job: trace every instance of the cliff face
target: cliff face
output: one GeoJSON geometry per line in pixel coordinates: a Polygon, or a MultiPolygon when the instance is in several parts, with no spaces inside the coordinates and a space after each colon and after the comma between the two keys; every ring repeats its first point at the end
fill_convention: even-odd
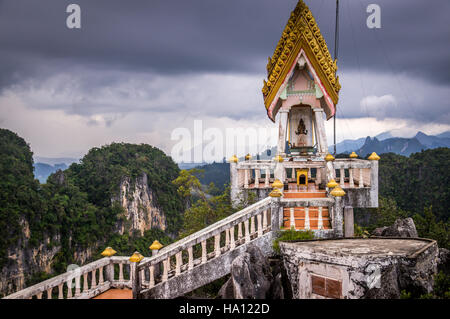
{"type": "Polygon", "coordinates": [[[46,272],[51,273],[52,269],[52,261],[56,254],[60,251],[61,247],[58,245],[51,245],[50,242],[59,242],[60,240],[59,236],[54,236],[51,241],[48,237],[37,247],[29,248],[28,241],[30,237],[30,231],[28,223],[26,220],[22,220],[21,224],[23,231],[23,237],[15,247],[8,249],[8,263],[1,269],[0,276],[0,294],[8,294],[24,288],[26,283],[26,276],[32,273],[41,272],[46,272]]]}
{"type": "Polygon", "coordinates": [[[124,218],[120,218],[117,224],[117,232],[122,235],[127,232],[131,235],[134,231],[138,231],[142,236],[145,231],[154,228],[158,228],[164,231],[166,228],[166,218],[162,210],[159,206],[154,192],[148,187],[148,178],[145,173],[137,178],[132,183],[129,177],[125,177],[121,180],[119,195],[111,201],[119,201],[120,205],[124,208],[124,218]]]}
{"type": "MultiPolygon", "coordinates": [[[[21,219],[22,237],[16,246],[8,249],[8,263],[1,269],[0,276],[0,294],[6,295],[22,289],[26,287],[26,279],[30,274],[42,272],[49,273],[53,272],[52,265],[55,257],[61,249],[60,242],[60,235],[57,235],[52,238],[46,237],[45,240],[36,247],[30,248],[29,242],[30,236],[30,228],[28,223],[25,219],[21,219]]],[[[142,236],[146,230],[153,228],[158,228],[164,231],[166,228],[166,218],[162,210],[159,206],[154,192],[148,186],[147,175],[144,174],[133,181],[128,177],[124,177],[119,186],[119,195],[111,200],[118,201],[124,210],[124,214],[118,218],[116,231],[120,234],[128,233],[131,235],[134,231],[138,231],[142,236]]],[[[87,248],[75,250],[73,257],[75,261],[78,265],[82,265],[89,261],[98,249],[100,243],[96,243],[87,248]]]]}

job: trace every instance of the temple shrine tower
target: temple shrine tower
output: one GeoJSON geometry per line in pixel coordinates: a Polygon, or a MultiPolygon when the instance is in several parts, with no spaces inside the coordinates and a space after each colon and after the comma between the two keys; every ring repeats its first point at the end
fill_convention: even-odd
{"type": "Polygon", "coordinates": [[[353,232],[353,207],[378,207],[378,156],[374,153],[366,160],[358,159],[358,155],[354,153],[348,158],[336,159],[329,153],[324,122],[335,115],[341,86],[337,74],[337,61],[333,60],[314,17],[304,2],[300,0],[291,14],[286,26],[272,56],[268,58],[267,69],[267,80],[264,80],[262,90],[265,106],[269,119],[278,124],[278,136],[277,155],[270,161],[252,160],[249,154],[240,162],[235,156],[231,158],[231,193],[233,201],[237,202],[251,191],[260,199],[269,195],[280,196],[283,208],[283,219],[282,224],[284,229],[313,230],[318,237],[343,237],[344,211],[347,218],[348,234],[353,232]]]}

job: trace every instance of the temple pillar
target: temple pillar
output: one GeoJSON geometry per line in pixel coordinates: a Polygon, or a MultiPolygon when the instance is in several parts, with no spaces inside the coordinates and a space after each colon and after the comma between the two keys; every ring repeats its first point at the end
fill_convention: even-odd
{"type": "Polygon", "coordinates": [[[378,207],[378,162],[377,160],[373,160],[371,161],[370,180],[370,206],[368,207],[378,207]]]}
{"type": "Polygon", "coordinates": [[[354,214],[353,207],[347,206],[344,209],[344,237],[354,237],[354,214]]]}
{"type": "Polygon", "coordinates": [[[279,113],[279,133],[277,149],[277,153],[282,156],[284,157],[285,155],[286,137],[287,127],[288,115],[288,111],[286,110],[280,110],[279,113]]]}
{"type": "Polygon", "coordinates": [[[313,108],[315,130],[316,131],[318,147],[318,152],[322,155],[326,155],[328,151],[328,147],[326,139],[326,133],[324,124],[323,113],[324,112],[322,108],[313,108]]]}

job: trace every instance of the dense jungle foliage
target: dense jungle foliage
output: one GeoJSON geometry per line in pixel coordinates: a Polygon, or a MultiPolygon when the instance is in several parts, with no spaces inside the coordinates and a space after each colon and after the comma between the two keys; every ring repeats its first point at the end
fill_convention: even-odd
{"type": "Polygon", "coordinates": [[[48,179],[46,184],[41,184],[33,177],[33,160],[29,145],[21,138],[9,130],[0,129],[0,223],[5,235],[0,237],[0,268],[8,262],[8,249],[20,245],[25,249],[37,247],[46,238],[50,238],[50,246],[60,244],[62,248],[53,259],[53,268],[57,273],[65,271],[67,265],[74,262],[74,252],[90,247],[100,251],[97,245],[113,244],[118,252],[129,253],[139,248],[148,250],[148,243],[156,239],[167,244],[172,240],[168,235],[176,235],[182,225],[183,212],[182,199],[178,194],[176,186],[171,183],[179,174],[179,167],[160,150],[151,146],[119,143],[91,149],[79,164],[72,164],[67,170],[54,173],[48,179]],[[131,182],[144,173],[147,174],[148,185],[155,193],[158,204],[166,215],[167,227],[166,233],[153,229],[140,236],[118,235],[115,231],[115,225],[123,209],[120,205],[112,203],[111,199],[118,195],[120,182],[125,177],[129,177],[131,182]],[[25,235],[23,229],[29,228],[29,234],[25,235]]]}

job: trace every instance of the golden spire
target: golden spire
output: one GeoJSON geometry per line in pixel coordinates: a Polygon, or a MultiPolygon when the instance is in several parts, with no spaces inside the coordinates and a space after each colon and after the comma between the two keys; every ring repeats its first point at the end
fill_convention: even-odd
{"type": "Polygon", "coordinates": [[[300,0],[295,8],[292,12],[272,57],[269,57],[267,68],[268,75],[267,80],[264,80],[262,91],[267,111],[275,98],[282,84],[288,75],[302,48],[335,106],[338,101],[338,94],[341,87],[339,83],[339,79],[336,75],[337,68],[336,61],[333,61],[325,41],[315,20],[311,12],[304,2],[300,0]]]}

